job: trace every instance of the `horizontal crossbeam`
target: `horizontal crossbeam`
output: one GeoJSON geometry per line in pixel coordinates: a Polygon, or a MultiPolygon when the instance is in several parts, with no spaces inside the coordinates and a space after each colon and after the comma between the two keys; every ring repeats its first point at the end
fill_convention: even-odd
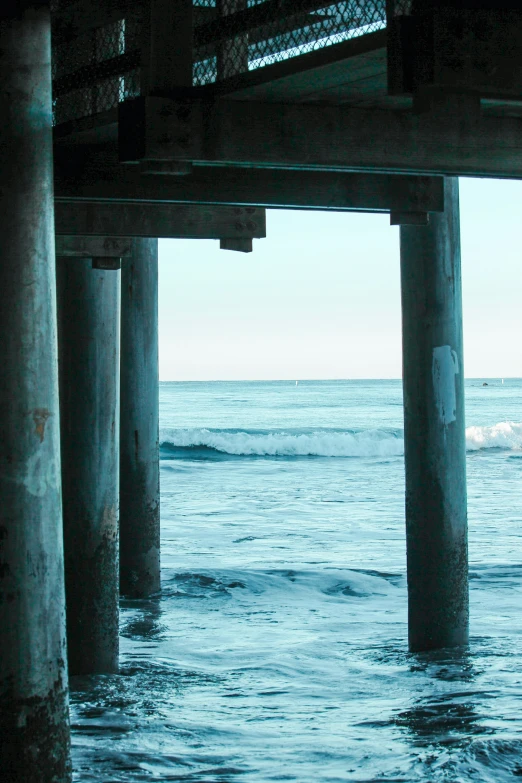
{"type": "Polygon", "coordinates": [[[51,16],[53,39],[53,45],[65,42],[70,42],[80,35],[97,27],[101,27],[136,14],[140,10],[139,4],[131,0],[104,0],[103,4],[95,0],[71,0],[73,1],[61,4],[59,8],[53,10],[51,16]]]}
{"type": "Polygon", "coordinates": [[[265,1],[221,18],[215,19],[208,23],[195,28],[194,33],[194,43],[197,47],[207,44],[233,38],[262,26],[274,25],[274,35],[285,31],[284,21],[300,14],[318,11],[325,8],[323,0],[265,0],[265,1]],[[275,26],[279,24],[279,29],[275,26]]]}
{"type": "Polygon", "coordinates": [[[62,257],[85,258],[91,257],[100,258],[119,258],[130,257],[132,254],[132,238],[113,237],[103,236],[68,236],[58,235],[56,238],[56,257],[62,257]]]}
{"type": "Polygon", "coordinates": [[[98,63],[90,64],[82,67],[72,73],[67,74],[61,78],[53,79],[53,97],[58,98],[72,90],[82,89],[97,84],[106,79],[124,74],[139,65],[141,61],[141,53],[137,50],[133,50],[98,63]]]}
{"type": "Polygon", "coordinates": [[[435,174],[522,178],[522,118],[482,116],[479,110],[470,110],[467,100],[447,111],[442,107],[421,113],[380,109],[363,109],[314,103],[290,104],[249,101],[220,100],[216,101],[180,101],[157,98],[139,99],[120,104],[120,153],[123,160],[157,159],[190,160],[197,163],[265,167],[435,174]]]}
{"type": "Polygon", "coordinates": [[[66,202],[57,200],[55,204],[55,231],[57,235],[73,236],[178,238],[213,239],[243,239],[262,238],[266,236],[265,209],[253,208],[201,206],[155,203],[130,203],[79,201],[66,202]]]}
{"type": "Polygon", "coordinates": [[[57,155],[55,162],[55,196],[61,200],[68,201],[79,199],[124,201],[128,200],[199,204],[254,206],[273,208],[312,209],[346,211],[378,211],[423,212],[444,211],[443,179],[439,177],[389,175],[385,174],[313,171],[212,167],[195,167],[192,174],[185,176],[145,175],[135,166],[120,165],[107,154],[75,157],[68,149],[66,154],[57,155]]]}

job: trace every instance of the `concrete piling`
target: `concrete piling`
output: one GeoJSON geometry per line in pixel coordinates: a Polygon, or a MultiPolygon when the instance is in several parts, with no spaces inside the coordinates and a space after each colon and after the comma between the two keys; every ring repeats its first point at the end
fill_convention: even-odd
{"type": "Polygon", "coordinates": [[[43,4],[6,3],[0,15],[0,189],[2,207],[0,211],[0,370],[0,778],[6,783],[64,783],[70,779],[69,738],[60,471],[53,200],[50,35],[49,8],[43,4]]]}
{"type": "Polygon", "coordinates": [[[468,638],[468,581],[464,393],[458,178],[445,179],[445,212],[431,214],[428,226],[401,226],[401,266],[403,341],[404,424],[405,444],[407,565],[408,573],[409,639],[411,651],[419,651],[467,644],[468,638]]]}
{"type": "Polygon", "coordinates": [[[122,267],[121,348],[120,487],[120,589],[123,596],[146,597],[160,589],[160,552],[158,367],[158,240],[137,238],[132,241],[132,257],[124,259],[122,267]]]}
{"type": "Polygon", "coordinates": [[[118,671],[118,500],[119,478],[119,327],[120,271],[93,269],[92,258],[83,259],[60,257],[57,264],[59,363],[65,567],[67,607],[67,634],[70,674],[110,673],[118,671]]]}

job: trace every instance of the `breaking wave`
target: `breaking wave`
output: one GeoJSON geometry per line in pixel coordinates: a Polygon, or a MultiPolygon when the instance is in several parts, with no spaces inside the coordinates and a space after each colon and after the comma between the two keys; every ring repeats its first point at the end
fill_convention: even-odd
{"type": "Polygon", "coordinates": [[[509,450],[517,450],[522,449],[522,423],[501,422],[494,425],[481,427],[471,426],[466,429],[466,443],[468,451],[475,451],[483,449],[494,448],[509,450]]]}
{"type": "MultiPolygon", "coordinates": [[[[169,429],[161,431],[160,438],[163,458],[178,458],[207,459],[220,456],[281,457],[387,457],[402,456],[404,452],[403,430],[370,429],[361,431],[349,430],[310,430],[306,431],[292,430],[224,430],[200,428],[186,429],[169,429]]],[[[466,431],[467,451],[475,451],[491,448],[510,450],[522,450],[522,423],[501,422],[491,426],[469,426],[466,431]]]]}
{"type": "Polygon", "coordinates": [[[349,431],[327,430],[299,431],[259,431],[196,429],[182,429],[162,431],[161,445],[164,450],[210,450],[236,456],[273,456],[288,457],[313,456],[326,457],[397,456],[403,454],[403,443],[402,432],[379,430],[349,431]]]}

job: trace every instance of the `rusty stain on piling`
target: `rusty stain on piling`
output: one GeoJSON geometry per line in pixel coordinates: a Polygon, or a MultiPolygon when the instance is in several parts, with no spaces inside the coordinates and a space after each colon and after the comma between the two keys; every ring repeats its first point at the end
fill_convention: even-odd
{"type": "Polygon", "coordinates": [[[37,408],[33,410],[33,419],[35,426],[35,430],[36,434],[41,442],[43,442],[45,435],[45,431],[46,423],[51,414],[49,410],[45,408],[37,408]]]}

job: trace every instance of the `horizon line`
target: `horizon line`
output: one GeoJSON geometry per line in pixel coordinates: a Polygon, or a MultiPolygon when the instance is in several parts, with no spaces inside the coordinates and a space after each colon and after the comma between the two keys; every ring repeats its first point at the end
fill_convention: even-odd
{"type": "MultiPolygon", "coordinates": [[[[403,381],[402,377],[382,377],[328,378],[239,378],[235,379],[225,378],[193,379],[160,379],[159,383],[250,383],[271,382],[292,383],[298,381],[299,383],[306,382],[316,382],[355,381],[389,381],[394,380],[403,381]]],[[[522,380],[522,376],[465,376],[463,380],[522,380]]]]}

